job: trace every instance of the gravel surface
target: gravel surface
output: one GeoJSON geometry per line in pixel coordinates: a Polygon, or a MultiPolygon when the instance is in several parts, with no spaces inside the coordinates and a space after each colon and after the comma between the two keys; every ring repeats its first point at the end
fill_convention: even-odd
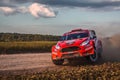
{"type": "Polygon", "coordinates": [[[27,54],[19,54],[5,55],[0,55],[0,71],[5,70],[21,70],[25,69],[38,68],[42,68],[46,67],[50,66],[48,67],[53,66],[54,66],[51,61],[50,53],[35,53],[29,54],[31,53],[27,54]]]}

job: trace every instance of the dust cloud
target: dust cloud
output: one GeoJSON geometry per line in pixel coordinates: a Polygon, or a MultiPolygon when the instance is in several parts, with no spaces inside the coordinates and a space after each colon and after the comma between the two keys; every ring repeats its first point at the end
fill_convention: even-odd
{"type": "Polygon", "coordinates": [[[113,61],[114,62],[118,61],[119,63],[120,59],[120,34],[117,34],[110,37],[107,37],[102,39],[103,46],[103,50],[102,57],[104,61],[108,61],[109,62],[113,61]]]}

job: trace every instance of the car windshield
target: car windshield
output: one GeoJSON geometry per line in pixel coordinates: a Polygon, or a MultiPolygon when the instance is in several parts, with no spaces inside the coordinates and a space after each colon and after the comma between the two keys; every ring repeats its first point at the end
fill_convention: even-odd
{"type": "Polygon", "coordinates": [[[62,36],[60,40],[62,41],[67,40],[77,39],[82,38],[88,37],[88,33],[73,33],[75,34],[71,34],[64,36],[62,36]]]}

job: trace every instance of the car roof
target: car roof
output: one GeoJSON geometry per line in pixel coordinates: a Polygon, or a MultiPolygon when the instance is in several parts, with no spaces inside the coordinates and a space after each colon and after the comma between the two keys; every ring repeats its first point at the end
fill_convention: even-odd
{"type": "Polygon", "coordinates": [[[75,29],[73,30],[72,30],[69,32],[63,34],[63,36],[69,35],[70,34],[79,33],[83,33],[87,32],[88,34],[89,30],[85,29],[75,29]]]}

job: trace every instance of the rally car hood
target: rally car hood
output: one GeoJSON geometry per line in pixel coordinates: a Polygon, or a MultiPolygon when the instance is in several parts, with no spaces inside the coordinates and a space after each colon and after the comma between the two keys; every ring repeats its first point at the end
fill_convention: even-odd
{"type": "Polygon", "coordinates": [[[87,40],[89,39],[87,38],[82,38],[78,39],[68,40],[62,41],[58,41],[57,45],[58,45],[63,48],[63,47],[76,46],[80,45],[82,43],[87,40]]]}

